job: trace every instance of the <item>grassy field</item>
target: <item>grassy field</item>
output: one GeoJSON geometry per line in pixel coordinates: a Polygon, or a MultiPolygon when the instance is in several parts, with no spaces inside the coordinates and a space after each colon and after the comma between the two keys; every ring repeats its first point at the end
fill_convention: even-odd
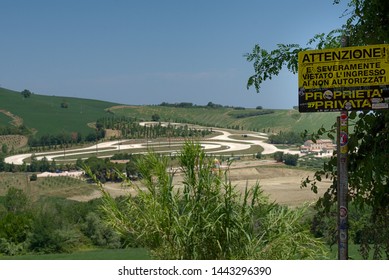
{"type": "MultiPolygon", "coordinates": [[[[52,96],[48,96],[33,94],[28,98],[25,98],[18,92],[2,88],[0,88],[0,109],[8,111],[22,119],[24,125],[36,131],[37,135],[52,134],[58,134],[62,132],[80,132],[84,135],[93,131],[87,124],[91,122],[95,122],[98,118],[109,115],[104,109],[116,105],[115,103],[106,102],[95,100],[66,97],[52,96]],[[68,103],[68,108],[61,108],[62,101],[68,103]]],[[[0,113],[0,126],[9,125],[11,118],[0,113]]]]}
{"type": "Polygon", "coordinates": [[[104,249],[94,250],[80,251],[68,254],[50,254],[32,255],[10,256],[0,256],[0,260],[147,260],[152,259],[148,253],[145,249],[141,248],[130,248],[128,249],[104,249]]]}
{"type": "Polygon", "coordinates": [[[0,113],[0,128],[2,127],[6,127],[10,125],[12,121],[12,120],[13,119],[8,116],[2,113],[0,113]]]}

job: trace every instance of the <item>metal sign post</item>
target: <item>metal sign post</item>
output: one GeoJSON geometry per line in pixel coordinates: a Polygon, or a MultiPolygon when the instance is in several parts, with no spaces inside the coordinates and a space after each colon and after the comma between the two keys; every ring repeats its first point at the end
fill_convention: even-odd
{"type": "Polygon", "coordinates": [[[348,129],[348,111],[389,109],[389,44],[349,47],[345,36],[342,40],[342,48],[318,50],[311,50],[300,52],[298,56],[298,88],[299,112],[342,112],[337,119],[337,183],[338,217],[338,259],[343,260],[348,259],[348,149],[349,136],[348,129]]]}
{"type": "MultiPolygon", "coordinates": [[[[340,115],[337,119],[337,185],[338,215],[338,260],[348,260],[348,165],[348,137],[348,111],[343,110],[340,115]]],[[[341,43],[342,47],[348,47],[348,38],[343,35],[341,43]]]]}
{"type": "Polygon", "coordinates": [[[342,111],[340,117],[337,118],[337,187],[338,211],[338,260],[348,260],[348,170],[347,166],[348,144],[348,111],[342,111]]]}

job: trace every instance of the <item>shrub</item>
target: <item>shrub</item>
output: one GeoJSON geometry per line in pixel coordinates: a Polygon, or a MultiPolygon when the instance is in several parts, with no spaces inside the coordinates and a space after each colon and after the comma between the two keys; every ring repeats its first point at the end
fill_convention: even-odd
{"type": "Polygon", "coordinates": [[[274,159],[278,162],[283,162],[283,157],[284,153],[280,151],[278,151],[274,153],[274,159]]]}
{"type": "Polygon", "coordinates": [[[30,181],[37,181],[37,174],[32,174],[30,177],[30,181]]]}
{"type": "Polygon", "coordinates": [[[285,154],[283,157],[283,159],[286,165],[295,166],[297,166],[298,161],[299,157],[299,155],[297,154],[294,155],[290,154],[285,154]]]}
{"type": "Polygon", "coordinates": [[[85,219],[86,221],[83,230],[86,236],[90,238],[94,245],[101,246],[108,248],[121,248],[121,241],[119,235],[110,227],[102,221],[98,214],[94,212],[90,212],[85,219]]]}

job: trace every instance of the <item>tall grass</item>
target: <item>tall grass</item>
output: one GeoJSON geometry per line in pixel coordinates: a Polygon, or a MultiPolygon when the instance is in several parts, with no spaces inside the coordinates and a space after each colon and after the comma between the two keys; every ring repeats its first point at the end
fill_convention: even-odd
{"type": "Polygon", "coordinates": [[[269,203],[258,184],[246,188],[243,193],[238,192],[228,179],[227,172],[216,168],[211,158],[207,157],[199,144],[186,142],[179,156],[180,168],[184,175],[183,186],[178,188],[173,185],[174,172],[170,172],[168,158],[150,152],[136,164],[143,178],[142,186],[131,184],[137,191],[137,196],[127,198],[123,206],[117,203],[101,188],[105,199],[104,208],[107,222],[129,240],[134,239],[137,244],[150,249],[154,258],[161,259],[317,259],[324,258],[327,250],[321,241],[312,237],[302,220],[306,209],[291,210],[269,203]]]}

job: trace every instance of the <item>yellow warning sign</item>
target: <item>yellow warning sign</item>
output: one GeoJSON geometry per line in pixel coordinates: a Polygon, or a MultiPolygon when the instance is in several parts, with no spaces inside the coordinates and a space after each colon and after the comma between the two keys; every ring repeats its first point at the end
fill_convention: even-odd
{"type": "Polygon", "coordinates": [[[305,51],[299,53],[299,70],[298,74],[299,96],[299,107],[301,112],[326,111],[385,109],[389,107],[389,44],[379,45],[305,51]]]}

